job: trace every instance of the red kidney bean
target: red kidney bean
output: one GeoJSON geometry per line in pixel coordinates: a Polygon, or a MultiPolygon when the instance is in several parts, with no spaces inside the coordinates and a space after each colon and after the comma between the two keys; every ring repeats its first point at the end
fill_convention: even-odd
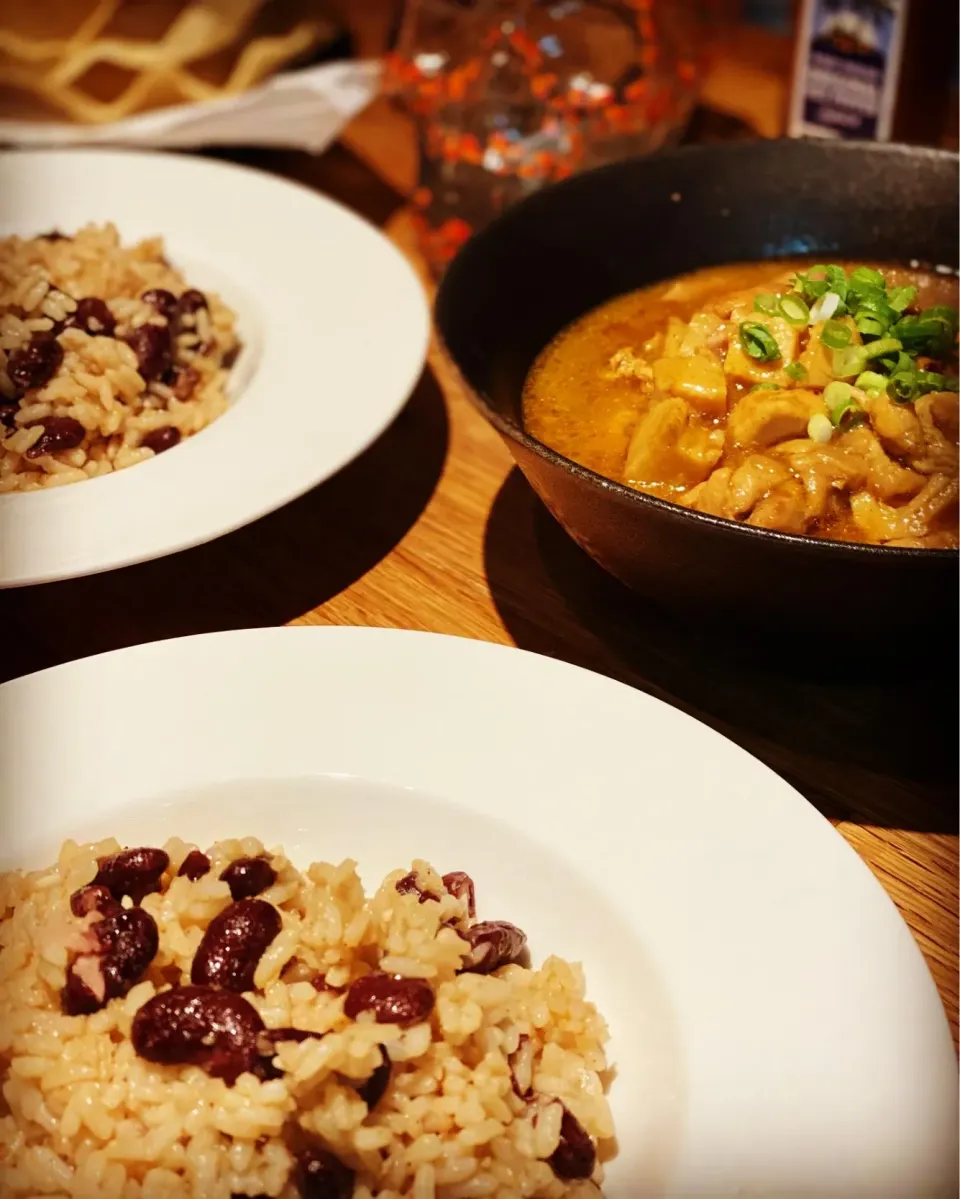
{"type": "Polygon", "coordinates": [[[220,879],[228,883],[233,899],[239,900],[256,896],[271,887],[276,879],[276,873],[267,858],[263,856],[239,858],[230,863],[220,874],[220,879]]]}
{"type": "Polygon", "coordinates": [[[147,382],[160,378],[169,368],[172,362],[172,341],[169,327],[148,323],[132,330],[124,339],[134,352],[137,358],[139,375],[147,382]]]}
{"type": "Polygon", "coordinates": [[[181,295],[177,305],[178,315],[192,315],[202,308],[208,308],[208,302],[204,294],[200,291],[196,289],[189,289],[181,295]]]}
{"type": "Polygon", "coordinates": [[[356,1019],[359,1014],[368,1011],[373,1014],[377,1023],[389,1023],[407,1026],[419,1023],[427,1019],[434,1008],[435,998],[432,988],[425,980],[388,974],[378,971],[359,978],[351,984],[345,1000],[344,1011],[349,1019],[356,1019]]]}
{"type": "Polygon", "coordinates": [[[390,1083],[392,1065],[385,1048],[381,1046],[383,1061],[363,1083],[354,1086],[359,1097],[366,1103],[369,1112],[373,1111],[383,1097],[390,1083]]]}
{"type": "Polygon", "coordinates": [[[207,874],[211,868],[210,858],[199,850],[193,850],[187,856],[182,863],[178,872],[178,876],[186,877],[192,881],[196,881],[207,874]]]}
{"type": "Polygon", "coordinates": [[[320,1145],[313,1145],[300,1151],[296,1156],[296,1164],[294,1172],[294,1183],[303,1199],[350,1199],[354,1191],[354,1172],[337,1159],[334,1155],[320,1145]]]}
{"type": "Polygon", "coordinates": [[[86,297],[79,301],[74,312],[67,317],[64,327],[76,327],[91,336],[111,336],[115,333],[116,321],[106,303],[98,297],[86,297]]]}
{"type": "Polygon", "coordinates": [[[165,851],[156,848],[141,847],[124,850],[98,860],[99,870],[92,884],[106,887],[117,901],[127,895],[138,905],[146,895],[160,890],[160,878],[169,865],[169,857],[165,851]]]}
{"type": "Polygon", "coordinates": [[[0,424],[7,429],[12,430],[16,428],[16,415],[19,408],[19,401],[15,400],[9,400],[4,397],[0,397],[0,424]]]}
{"type": "Polygon", "coordinates": [[[281,930],[282,920],[276,908],[263,900],[245,899],[231,904],[212,919],[196,951],[191,970],[191,981],[195,984],[217,986],[239,993],[253,990],[255,971],[262,955],[281,930]]]}
{"type": "Polygon", "coordinates": [[[164,381],[170,386],[176,399],[183,401],[188,400],[195,390],[200,380],[200,373],[193,367],[175,364],[164,377],[164,381]]]}
{"type": "Polygon", "coordinates": [[[64,234],[55,228],[45,233],[38,235],[39,239],[52,241],[73,240],[70,236],[64,234]]]}
{"type": "Polygon", "coordinates": [[[119,905],[107,887],[90,884],[79,889],[72,894],[70,900],[71,911],[75,916],[82,917],[94,911],[104,913],[119,905]]]}
{"type": "Polygon", "coordinates": [[[590,1137],[576,1118],[565,1107],[562,1116],[560,1139],[557,1148],[547,1161],[558,1178],[566,1180],[590,1179],[596,1163],[596,1150],[590,1137]]]}
{"type": "Polygon", "coordinates": [[[403,895],[415,894],[419,896],[419,903],[422,904],[430,900],[435,900],[438,898],[430,892],[421,890],[416,880],[416,876],[412,871],[399,880],[396,884],[395,888],[397,892],[403,895]]]}
{"type": "Polygon", "coordinates": [[[169,319],[173,317],[177,310],[177,298],[171,291],[161,288],[153,288],[142,293],[141,300],[150,305],[163,317],[169,319]]]}
{"type": "Polygon", "coordinates": [[[156,454],[160,454],[180,443],[182,433],[174,426],[162,426],[143,435],[141,445],[152,450],[156,454]]]}
{"type": "Polygon", "coordinates": [[[507,921],[488,921],[475,924],[461,934],[471,944],[471,950],[464,959],[460,972],[470,972],[488,974],[502,966],[515,962],[521,956],[526,944],[526,935],[518,928],[507,921]]]}
{"type": "Polygon", "coordinates": [[[124,909],[116,904],[88,929],[97,951],[81,955],[68,967],[66,984],[61,994],[61,1007],[67,1015],[89,1014],[102,1008],[109,1000],[122,997],[139,981],[156,955],[159,945],[158,928],[152,917],[141,908],[124,909]],[[100,986],[95,990],[89,984],[90,973],[99,972],[100,986]]]}
{"type": "Polygon", "coordinates": [[[172,1065],[195,1065],[232,1086],[243,1072],[254,1072],[260,1060],[258,1038],[265,1028],[255,1008],[240,995],[203,986],[181,986],[158,994],[141,1007],[134,1017],[131,1033],[132,1043],[138,1055],[151,1062],[172,1065]]]}
{"type": "Polygon", "coordinates": [[[38,440],[26,452],[26,458],[35,459],[42,456],[76,448],[83,442],[86,432],[82,424],[73,418],[61,416],[50,416],[36,423],[43,427],[43,432],[38,440]]]}
{"type": "Polygon", "coordinates": [[[64,355],[63,348],[53,335],[40,333],[34,335],[28,343],[11,352],[7,360],[6,372],[14,386],[23,391],[42,387],[54,376],[62,363],[64,355]]]}
{"type": "Polygon", "coordinates": [[[222,355],[220,366],[224,369],[231,369],[235,364],[243,348],[242,343],[238,341],[222,355]]]}
{"type": "Polygon", "coordinates": [[[453,871],[442,876],[443,883],[448,892],[458,899],[467,903],[468,915],[472,920],[476,915],[475,888],[472,878],[463,871],[453,871]]]}

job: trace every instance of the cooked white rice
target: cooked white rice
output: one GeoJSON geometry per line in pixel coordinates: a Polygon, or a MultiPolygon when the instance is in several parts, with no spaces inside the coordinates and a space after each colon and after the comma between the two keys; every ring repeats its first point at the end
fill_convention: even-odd
{"type": "Polygon", "coordinates": [[[31,490],[85,480],[138,463],[198,432],[227,409],[224,383],[238,348],[234,314],[214,293],[197,293],[165,258],[162,238],[152,238],[124,248],[113,225],[89,226],[68,237],[57,233],[29,238],[0,238],[0,493],[31,490]],[[130,343],[147,324],[155,326],[171,339],[169,361],[153,375],[130,343]],[[21,360],[25,346],[55,339],[55,370],[30,373],[21,360]],[[194,311],[164,313],[141,297],[159,289],[178,300],[187,292],[206,301],[194,311]],[[113,328],[81,318],[91,297],[106,304],[113,328]],[[48,435],[51,421],[60,423],[60,442],[48,435]]]}
{"type": "Polygon", "coordinates": [[[393,873],[367,898],[353,862],[312,864],[301,874],[277,848],[268,852],[254,839],[220,842],[207,852],[211,869],[196,880],[177,874],[192,847],[174,838],[164,848],[169,860],[156,890],[139,903],[157,924],[160,950],[132,989],[89,1015],[63,1015],[60,994],[99,915],[73,916],[70,896],[97,876],[98,862],[120,850],[118,843],[64,844],[56,865],[41,872],[0,875],[0,1194],[69,1196],[73,1199],[229,1199],[233,1196],[351,1195],[361,1199],[521,1199],[599,1196],[614,1131],[605,1094],[607,1026],[585,995],[581,966],[550,956],[537,969],[509,963],[488,974],[459,972],[470,949],[468,904],[425,861],[413,863],[411,892],[396,889],[407,871],[393,873]],[[265,1077],[246,1071],[232,1085],[197,1065],[160,1065],[139,1056],[130,1037],[134,1016],[153,997],[189,980],[194,956],[211,921],[234,901],[220,872],[236,859],[266,855],[276,877],[257,898],[278,909],[282,927],[259,960],[248,1000],[268,1029],[295,1028],[319,1035],[279,1044],[265,1077]],[[429,1017],[414,1024],[376,1023],[367,1011],[349,1019],[344,1010],[349,984],[373,971],[426,981],[436,1000],[429,1017]],[[297,1184],[297,1162],[302,1144],[321,1146],[353,1174],[353,1190],[308,1190],[297,1184]],[[597,1155],[588,1180],[560,1177],[555,1169],[570,1116],[597,1155]],[[371,1109],[357,1091],[383,1061],[381,1046],[392,1062],[387,1088],[371,1109]]]}

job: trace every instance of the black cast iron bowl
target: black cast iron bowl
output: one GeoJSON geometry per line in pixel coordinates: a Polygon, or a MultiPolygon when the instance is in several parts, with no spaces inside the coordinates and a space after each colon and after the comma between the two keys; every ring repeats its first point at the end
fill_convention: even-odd
{"type": "Polygon", "coordinates": [[[513,207],[465,245],[450,266],[439,290],[434,314],[440,338],[479,409],[503,436],[524,475],[559,523],[602,567],[633,589],[673,609],[755,625],[792,628],[799,649],[816,628],[832,628],[845,638],[859,630],[887,633],[887,641],[911,639],[916,620],[956,624],[959,562],[952,551],[873,547],[778,533],[691,511],[612,482],[549,449],[524,431],[521,418],[521,385],[537,353],[571,320],[618,294],[707,265],[809,254],[821,260],[864,259],[955,267],[958,262],[958,159],[952,154],[920,148],[842,142],[782,140],[685,148],[600,168],[544,189],[513,207]]]}

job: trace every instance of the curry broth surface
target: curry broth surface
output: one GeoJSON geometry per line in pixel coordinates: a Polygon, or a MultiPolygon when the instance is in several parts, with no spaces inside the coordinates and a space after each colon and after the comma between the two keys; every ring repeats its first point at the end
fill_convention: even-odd
{"type": "MultiPolygon", "coordinates": [[[[635,486],[623,477],[628,448],[636,426],[650,404],[634,379],[614,374],[610,368],[611,357],[625,347],[641,353],[645,342],[664,330],[672,316],[685,322],[711,304],[752,288],[781,290],[785,273],[809,270],[815,259],[772,259],[767,261],[703,268],[618,297],[599,306],[564,329],[538,356],[525,382],[522,403],[524,426],[531,435],[568,458],[608,478],[635,486]]],[[[839,260],[846,271],[865,264],[883,272],[890,286],[912,285],[918,288],[918,300],[924,307],[936,304],[958,305],[957,278],[885,263],[839,260]]],[[[818,535],[847,540],[865,540],[847,512],[837,510],[816,531],[818,535]]],[[[677,500],[689,487],[656,483],[637,488],[665,499],[677,500]]],[[[726,448],[717,466],[736,468],[749,452],[735,446],[726,448]]],[[[749,386],[728,380],[728,412],[749,386]]],[[[723,429],[727,419],[712,420],[697,417],[704,425],[723,429]]]]}

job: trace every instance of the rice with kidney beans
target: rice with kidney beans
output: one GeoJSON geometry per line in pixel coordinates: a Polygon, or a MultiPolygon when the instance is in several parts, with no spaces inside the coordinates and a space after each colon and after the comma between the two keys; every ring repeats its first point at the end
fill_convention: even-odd
{"type": "Polygon", "coordinates": [[[0,239],[0,492],[26,491],[78,481],[115,471],[154,456],[205,427],[226,410],[225,379],[239,349],[233,312],[215,295],[194,289],[164,257],[162,238],[150,238],[125,249],[114,226],[88,226],[69,237],[56,232],[30,238],[12,236],[0,239]]]}
{"type": "Polygon", "coordinates": [[[604,1092],[606,1025],[585,995],[581,967],[551,956],[538,968],[525,967],[525,935],[501,920],[477,921],[473,882],[461,871],[440,876],[426,861],[393,873],[367,898],[353,862],[316,863],[299,873],[282,853],[251,839],[220,842],[205,853],[175,838],[160,848],[66,842],[50,870],[0,875],[0,1194],[69,1196],[75,1199],[228,1199],[243,1195],[314,1199],[519,1199],[599,1196],[614,1129],[604,1092]]]}

